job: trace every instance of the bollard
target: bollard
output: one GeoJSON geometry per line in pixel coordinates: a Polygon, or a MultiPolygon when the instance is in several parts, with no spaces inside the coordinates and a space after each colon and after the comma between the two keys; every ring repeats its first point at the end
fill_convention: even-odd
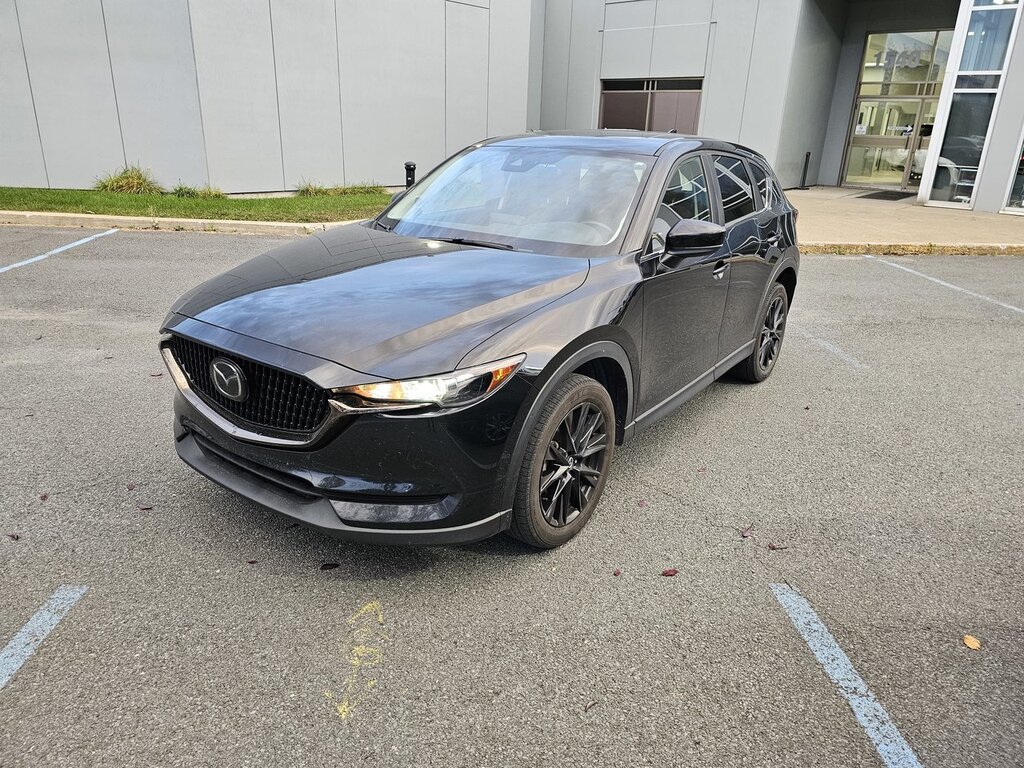
{"type": "Polygon", "coordinates": [[[406,190],[415,184],[415,179],[416,163],[409,161],[404,164],[406,173],[405,180],[406,190]]]}
{"type": "Polygon", "coordinates": [[[805,155],[800,185],[797,189],[802,190],[807,190],[807,178],[809,170],[809,164],[811,156],[811,152],[806,152],[805,155]]]}

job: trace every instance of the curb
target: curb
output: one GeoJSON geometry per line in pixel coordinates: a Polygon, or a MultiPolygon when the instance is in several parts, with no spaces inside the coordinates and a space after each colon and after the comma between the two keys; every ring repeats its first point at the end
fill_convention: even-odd
{"type": "Polygon", "coordinates": [[[835,255],[863,255],[900,256],[951,255],[974,256],[982,255],[1013,256],[1024,256],[1024,244],[977,244],[891,243],[861,243],[799,242],[801,254],[835,255]]]}
{"type": "Polygon", "coordinates": [[[305,235],[362,220],[316,223],[272,222],[236,220],[141,217],[94,214],[11,211],[0,211],[0,225],[16,225],[137,230],[208,232],[239,234],[288,235],[297,236],[305,235]]]}
{"type": "MultiPolygon", "coordinates": [[[[317,223],[271,222],[235,220],[140,217],[93,214],[11,211],[0,211],[0,225],[16,225],[162,231],[215,232],[235,234],[302,236],[362,220],[317,223]]],[[[938,255],[991,255],[1024,256],[1024,244],[1005,244],[864,243],[799,242],[801,252],[808,254],[835,255],[861,255],[865,254],[903,256],[938,255]]]]}

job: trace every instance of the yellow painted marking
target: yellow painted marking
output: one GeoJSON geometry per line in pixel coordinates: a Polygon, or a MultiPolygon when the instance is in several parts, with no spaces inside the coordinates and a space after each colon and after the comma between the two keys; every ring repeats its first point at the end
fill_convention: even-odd
{"type": "MultiPolygon", "coordinates": [[[[377,600],[366,604],[348,617],[349,633],[349,650],[347,658],[350,670],[343,684],[341,694],[335,708],[340,719],[345,720],[352,716],[356,708],[362,701],[365,693],[376,688],[377,678],[363,679],[365,674],[364,669],[375,667],[383,662],[384,656],[378,644],[389,639],[383,631],[384,619],[382,606],[377,600]]],[[[325,698],[334,701],[334,693],[331,691],[324,691],[325,698]]]]}

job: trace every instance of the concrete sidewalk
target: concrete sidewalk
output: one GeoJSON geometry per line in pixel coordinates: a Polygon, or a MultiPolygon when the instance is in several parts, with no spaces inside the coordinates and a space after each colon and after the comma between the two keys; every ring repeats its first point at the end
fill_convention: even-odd
{"type": "Polygon", "coordinates": [[[976,253],[1003,253],[1024,254],[1024,216],[1005,214],[979,213],[968,210],[928,207],[917,204],[914,196],[897,201],[872,200],[863,198],[870,190],[831,187],[814,187],[807,190],[787,190],[786,195],[799,211],[798,232],[801,249],[806,252],[843,253],[946,253],[953,254],[976,253]]]}

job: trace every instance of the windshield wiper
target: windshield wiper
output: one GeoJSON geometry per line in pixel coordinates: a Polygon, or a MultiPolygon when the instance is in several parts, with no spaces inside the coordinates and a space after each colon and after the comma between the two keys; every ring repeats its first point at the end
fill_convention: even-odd
{"type": "Polygon", "coordinates": [[[390,232],[393,228],[385,224],[384,224],[378,220],[374,220],[373,225],[377,228],[387,232],[390,232]]]}
{"type": "Polygon", "coordinates": [[[506,250],[516,250],[513,246],[508,244],[460,237],[431,237],[429,239],[463,245],[467,245],[506,250]]]}

